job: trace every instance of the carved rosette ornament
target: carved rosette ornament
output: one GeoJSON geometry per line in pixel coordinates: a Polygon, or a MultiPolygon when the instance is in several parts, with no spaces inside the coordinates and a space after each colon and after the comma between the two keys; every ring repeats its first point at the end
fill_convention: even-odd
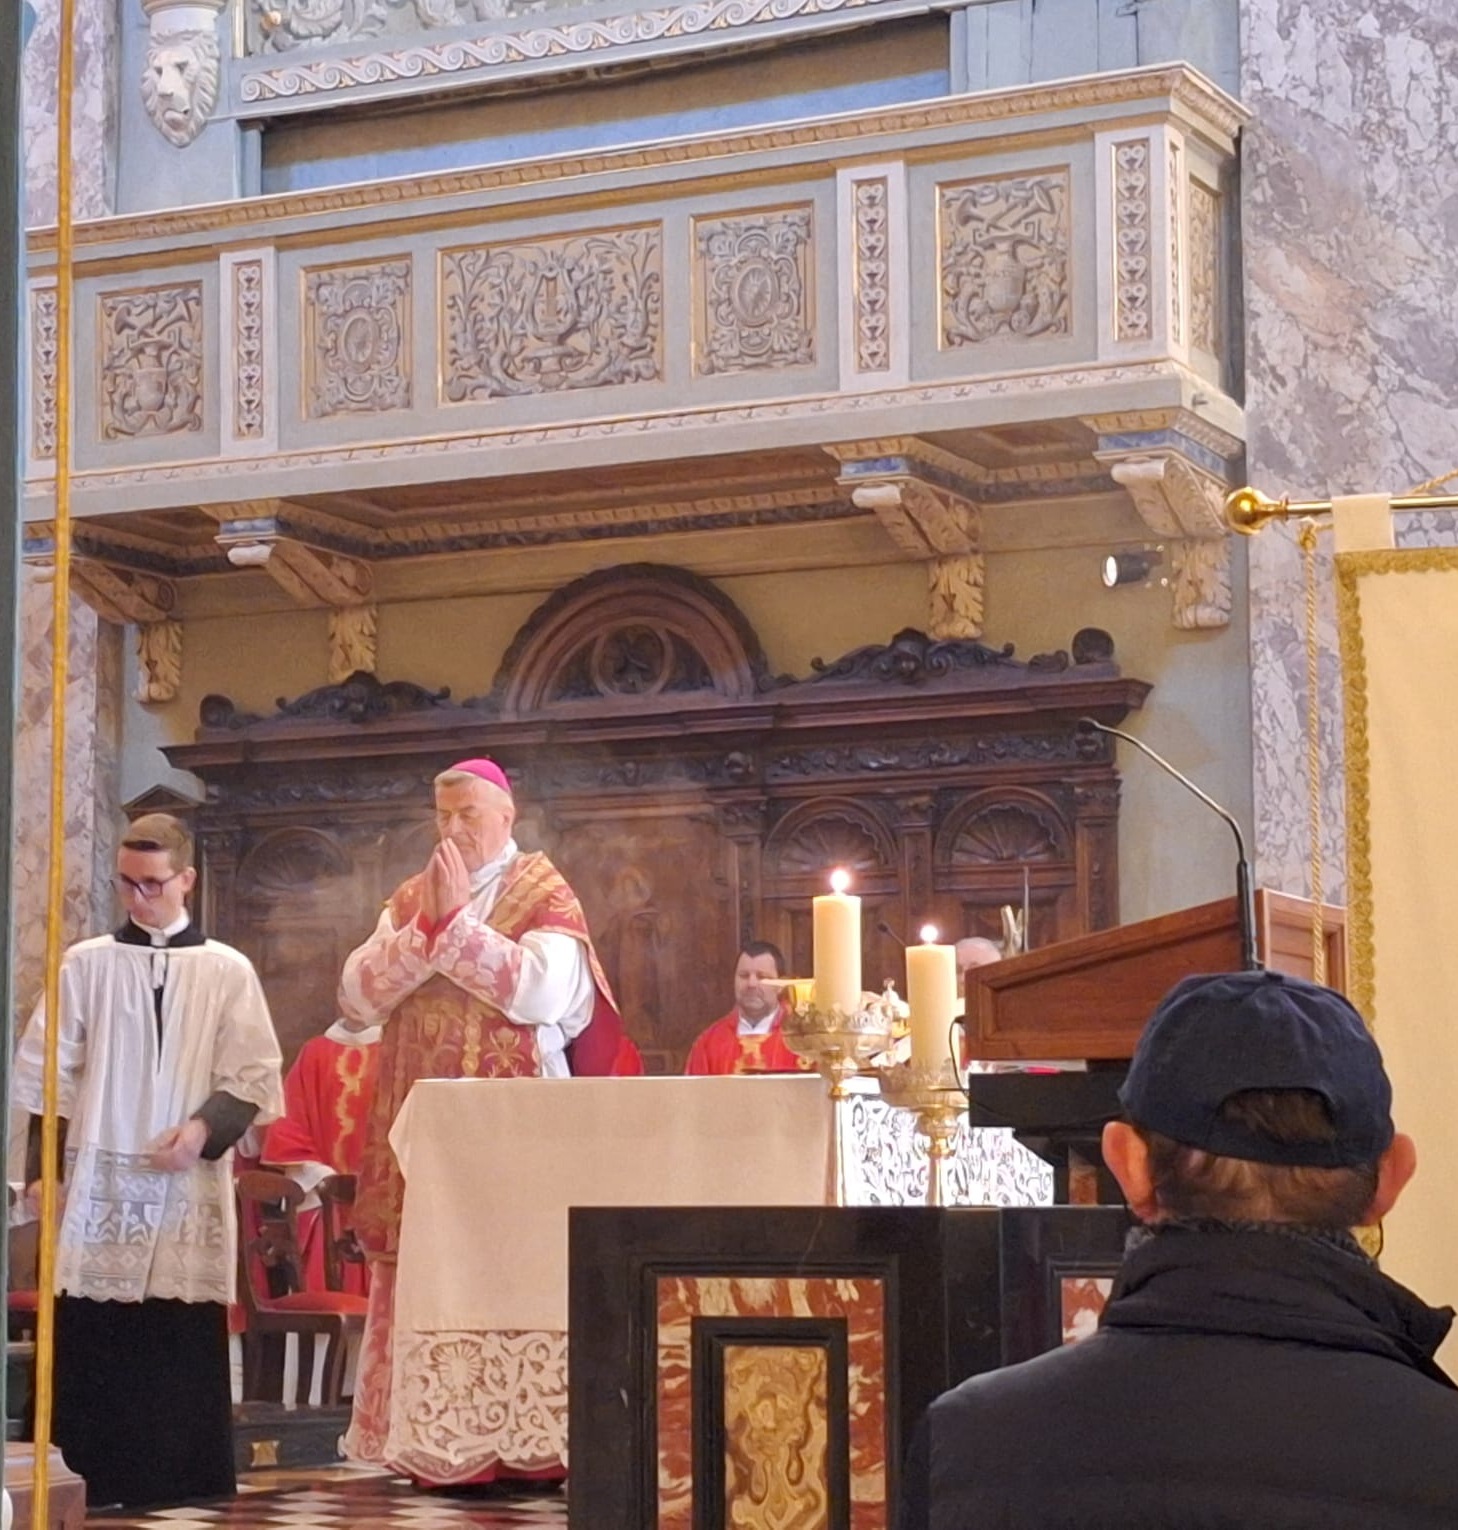
{"type": "Polygon", "coordinates": [[[993,340],[1064,336],[1071,332],[1069,173],[1066,166],[1037,173],[942,185],[937,188],[940,237],[941,343],[944,348],[957,348],[993,340]]]}
{"type": "Polygon", "coordinates": [[[807,205],[695,221],[696,296],[694,368],[699,376],[814,364],[815,358],[813,299],[813,209],[807,205]]]}
{"type": "Polygon", "coordinates": [[[315,269],[306,272],[304,358],[305,394],[310,419],[353,413],[378,413],[411,407],[410,329],[411,263],[406,259],[315,269]]]}
{"type": "Polygon", "coordinates": [[[103,293],[99,299],[99,347],[101,354],[102,390],[99,412],[102,441],[128,440],[202,430],[203,310],[201,282],[189,282],[125,292],[103,293]]]}
{"type": "Polygon", "coordinates": [[[529,244],[451,250],[441,257],[441,283],[445,353],[443,395],[452,402],[547,393],[655,380],[661,376],[662,308],[662,226],[587,234],[529,244]]]}
{"type": "Polygon", "coordinates": [[[225,0],[143,0],[143,9],[149,19],[149,34],[140,87],[144,110],[161,135],[176,148],[186,148],[199,136],[211,117],[218,99],[221,71],[221,52],[216,29],[217,18],[225,7],[225,0]]]}

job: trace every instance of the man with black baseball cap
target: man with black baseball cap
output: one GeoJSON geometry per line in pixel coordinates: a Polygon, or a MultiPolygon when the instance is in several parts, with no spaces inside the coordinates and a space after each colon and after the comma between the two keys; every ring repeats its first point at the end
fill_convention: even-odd
{"type": "Polygon", "coordinates": [[[1412,1141],[1393,1130],[1390,1087],[1377,1046],[1355,1009],[1336,992],[1271,971],[1187,978],[1165,997],[1142,1035],[1120,1096],[1126,1117],[1105,1127],[1103,1153],[1138,1221],[1098,1333],[1081,1343],[966,1382],[933,1403],[908,1456],[900,1530],[1103,1530],[1306,1530],[1399,1530],[1458,1525],[1458,1392],[1432,1359],[1452,1323],[1453,1309],[1433,1309],[1379,1271],[1350,1232],[1387,1214],[1417,1167],[1412,1141]]]}

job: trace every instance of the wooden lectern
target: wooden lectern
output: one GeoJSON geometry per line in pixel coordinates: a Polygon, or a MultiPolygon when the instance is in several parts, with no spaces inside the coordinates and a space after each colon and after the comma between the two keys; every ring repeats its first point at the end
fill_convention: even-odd
{"type": "MultiPolygon", "coordinates": [[[[1061,1059],[1129,1059],[1144,1025],[1164,993],[1183,977],[1238,969],[1241,960],[1237,899],[1232,898],[1084,936],[971,970],[966,977],[967,1054],[976,1060],[1061,1059]]],[[[1313,906],[1309,901],[1262,889],[1256,893],[1258,944],[1263,961],[1273,969],[1308,978],[1312,977],[1311,940],[1313,906]]],[[[1339,991],[1345,990],[1345,918],[1341,908],[1322,906],[1328,983],[1339,991]]]]}
{"type": "MultiPolygon", "coordinates": [[[[1117,1199],[1117,1189],[1102,1168],[1097,1143],[1103,1122],[1118,1114],[1117,1091],[1141,1031],[1163,995],[1184,976],[1238,970],[1241,946],[1237,899],[1231,898],[1070,940],[969,971],[966,986],[966,1051],[977,1061],[1086,1060],[1093,1065],[1089,1073],[979,1075],[969,1082],[971,1123],[978,1126],[1013,1126],[1019,1139],[1055,1165],[1055,1198],[1081,1204],[1117,1199]]],[[[1263,889],[1256,893],[1257,944],[1263,961],[1274,970],[1311,978],[1313,903],[1263,889]]],[[[1344,910],[1322,905],[1328,985],[1344,992],[1346,971],[1344,910]]]]}

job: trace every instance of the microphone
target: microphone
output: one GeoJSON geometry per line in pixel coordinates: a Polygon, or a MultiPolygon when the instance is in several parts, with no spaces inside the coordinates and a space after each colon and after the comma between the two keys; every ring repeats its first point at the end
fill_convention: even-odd
{"type": "Polygon", "coordinates": [[[1236,841],[1237,853],[1236,879],[1243,966],[1244,970],[1260,970],[1263,966],[1258,954],[1252,871],[1242,830],[1236,818],[1164,757],[1133,735],[1085,716],[1078,719],[1076,729],[1086,735],[1095,731],[1123,740],[1147,756],[1219,816],[1230,828],[1236,841]]]}
{"type": "Polygon", "coordinates": [[[878,932],[887,935],[904,948],[908,944],[890,925],[884,918],[877,922],[876,928],[878,932]]]}

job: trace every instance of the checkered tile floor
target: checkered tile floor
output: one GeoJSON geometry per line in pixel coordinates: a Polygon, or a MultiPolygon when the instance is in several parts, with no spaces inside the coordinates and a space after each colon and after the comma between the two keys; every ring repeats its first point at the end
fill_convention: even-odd
{"type": "Polygon", "coordinates": [[[140,1518],[88,1515],[87,1525],[97,1530],[253,1530],[416,1530],[566,1530],[566,1499],[561,1489],[509,1495],[492,1488],[463,1489],[458,1492],[419,1491],[403,1480],[378,1472],[346,1467],[306,1470],[251,1473],[241,1479],[239,1498],[223,1505],[166,1509],[140,1518]]]}

